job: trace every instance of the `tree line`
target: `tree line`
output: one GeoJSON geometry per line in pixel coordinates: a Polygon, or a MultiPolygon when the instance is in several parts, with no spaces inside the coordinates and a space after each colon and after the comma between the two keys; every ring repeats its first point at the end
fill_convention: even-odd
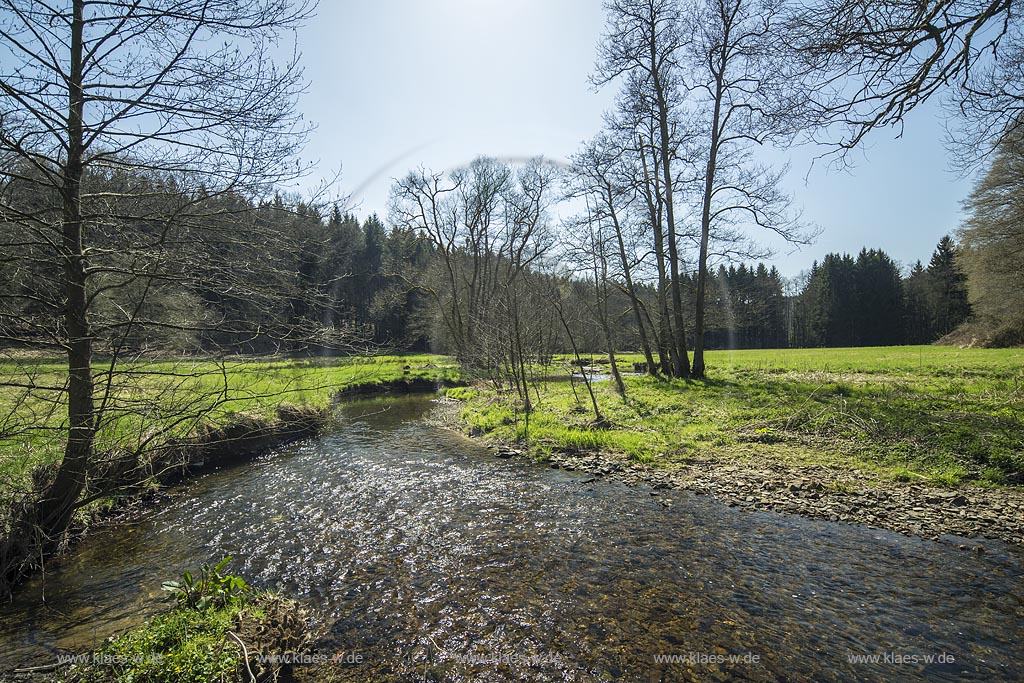
{"type": "MultiPolygon", "coordinates": [[[[375,214],[361,221],[336,205],[323,207],[278,194],[258,202],[230,193],[213,196],[201,187],[190,191],[173,177],[140,171],[84,175],[82,183],[89,193],[82,205],[84,214],[94,211],[93,197],[101,197],[109,209],[109,195],[145,191],[153,216],[187,205],[188,218],[180,208],[173,233],[143,214],[118,224],[112,221],[89,230],[89,271],[97,284],[88,302],[94,351],[101,354],[161,355],[198,354],[334,353],[377,347],[425,349],[426,337],[415,328],[419,293],[404,275],[425,266],[431,255],[430,243],[410,233],[387,228],[375,214]]],[[[62,265],[47,254],[48,243],[25,234],[17,222],[0,220],[0,315],[0,342],[15,348],[56,351],[61,332],[60,312],[67,298],[59,286],[62,265]]],[[[33,183],[11,181],[3,188],[8,205],[27,212],[46,205],[33,183]]]]}
{"type": "Polygon", "coordinates": [[[803,291],[789,303],[790,345],[803,347],[824,346],[838,347],[913,344],[930,343],[951,332],[965,322],[970,314],[965,276],[958,261],[959,249],[947,235],[938,244],[926,269],[919,260],[905,277],[896,262],[883,251],[863,249],[857,256],[830,254],[820,263],[815,263],[807,277],[803,291]]]}

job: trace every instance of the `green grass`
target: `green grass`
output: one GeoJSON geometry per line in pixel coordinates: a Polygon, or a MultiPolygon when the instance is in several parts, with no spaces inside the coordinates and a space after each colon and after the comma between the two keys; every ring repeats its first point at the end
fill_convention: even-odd
{"type": "MultiPolygon", "coordinates": [[[[164,585],[177,604],[139,626],[111,638],[96,652],[86,654],[87,661],[77,663],[67,672],[69,681],[80,683],[176,683],[180,681],[210,682],[252,680],[248,673],[259,665],[251,661],[254,655],[274,656],[302,648],[309,640],[304,612],[296,602],[268,592],[253,589],[240,577],[222,573],[231,558],[226,558],[214,568],[205,565],[195,577],[187,571],[181,580],[164,585]],[[250,658],[248,665],[241,655],[243,642],[250,658]]],[[[263,677],[269,680],[278,678],[269,671],[263,677]]]]}
{"type": "Polygon", "coordinates": [[[248,605],[234,604],[222,608],[200,611],[178,607],[156,616],[141,627],[127,632],[116,638],[95,654],[96,663],[82,671],[74,680],[98,683],[104,681],[138,681],[157,682],[237,680],[235,675],[241,660],[239,648],[229,639],[228,633],[236,628],[235,624],[243,611],[254,611],[248,605]]]}
{"type": "MultiPolygon", "coordinates": [[[[220,362],[190,359],[121,363],[109,383],[114,389],[106,396],[102,388],[107,384],[103,359],[96,359],[97,404],[106,399],[107,409],[97,437],[97,453],[133,451],[147,445],[186,435],[205,424],[214,425],[230,422],[236,415],[268,417],[283,403],[325,408],[336,391],[353,386],[382,384],[394,380],[424,378],[439,382],[458,378],[458,369],[450,359],[441,356],[408,354],[367,357],[287,359],[283,358],[238,358],[220,362]]],[[[8,354],[0,357],[0,385],[0,499],[31,488],[32,476],[60,459],[65,438],[66,408],[64,393],[58,389],[66,382],[66,368],[60,360],[8,354]]]]}
{"type": "MultiPolygon", "coordinates": [[[[573,451],[603,450],[656,466],[670,467],[694,460],[729,460],[754,463],[775,462],[798,466],[820,464],[865,470],[884,478],[952,485],[968,480],[995,485],[1016,481],[1024,467],[1024,350],[908,347],[709,352],[707,381],[665,381],[644,377],[627,377],[627,401],[617,398],[609,381],[594,384],[610,428],[595,428],[584,386],[578,385],[579,403],[567,381],[544,382],[529,428],[514,403],[484,385],[449,390],[449,395],[467,402],[464,418],[469,431],[506,440],[529,440],[540,456],[554,449],[573,451]]],[[[115,380],[112,410],[100,430],[99,449],[131,448],[158,432],[161,438],[179,435],[201,424],[229,422],[235,414],[270,415],[281,402],[324,407],[337,389],[405,378],[456,379],[458,371],[451,359],[426,354],[332,359],[236,359],[224,362],[181,360],[122,366],[115,380]],[[190,418],[176,424],[172,416],[185,412],[190,418]]],[[[28,488],[33,470],[60,458],[65,418],[61,392],[0,387],[0,494],[28,488]]],[[[0,377],[41,387],[64,385],[65,370],[60,360],[12,356],[0,358],[0,377]]],[[[547,371],[553,376],[566,375],[567,357],[547,371]]],[[[628,353],[621,358],[625,367],[642,357],[628,353]]]]}
{"type": "MultiPolygon", "coordinates": [[[[594,383],[602,411],[612,426],[595,427],[585,386],[577,384],[578,401],[567,381],[544,382],[527,431],[523,416],[510,400],[482,387],[469,394],[463,417],[471,430],[502,440],[529,440],[541,457],[552,450],[575,451],[601,450],[665,468],[702,460],[795,466],[822,465],[862,470],[880,478],[952,486],[967,481],[1000,485],[1024,474],[1024,349],[957,349],[949,346],[835,349],[718,351],[707,354],[708,381],[667,381],[646,377],[628,377],[626,401],[616,396],[612,382],[594,383]]],[[[628,353],[621,358],[626,369],[641,356],[628,353]]],[[[549,371],[564,375],[564,366],[549,371]]]]}

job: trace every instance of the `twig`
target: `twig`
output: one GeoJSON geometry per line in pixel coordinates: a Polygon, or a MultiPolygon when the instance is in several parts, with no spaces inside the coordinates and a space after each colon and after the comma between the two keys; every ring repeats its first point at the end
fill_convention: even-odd
{"type": "Polygon", "coordinates": [[[41,673],[53,671],[59,668],[62,664],[48,664],[38,666],[13,669],[12,673],[16,674],[35,673],[41,673]]]}
{"type": "Polygon", "coordinates": [[[243,641],[236,635],[229,630],[228,635],[236,641],[242,649],[246,669],[251,679],[252,683],[256,683],[257,680],[250,667],[249,662],[249,658],[247,649],[243,641]]]}

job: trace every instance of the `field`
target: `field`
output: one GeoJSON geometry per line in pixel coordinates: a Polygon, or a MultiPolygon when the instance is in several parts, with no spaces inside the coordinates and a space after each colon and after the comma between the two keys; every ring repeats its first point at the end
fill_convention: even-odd
{"type": "MultiPolygon", "coordinates": [[[[1024,350],[923,347],[741,351],[719,351],[708,353],[708,381],[667,381],[643,376],[627,376],[627,399],[618,398],[610,381],[592,383],[607,425],[596,425],[585,385],[566,381],[567,359],[541,370],[551,378],[537,385],[529,424],[514,400],[485,384],[448,390],[451,397],[467,400],[462,414],[468,431],[499,440],[525,442],[540,459],[553,450],[573,451],[602,450],[661,468],[703,460],[791,464],[818,464],[862,470],[880,478],[954,485],[969,481],[987,485],[1024,483],[1024,350]]],[[[222,362],[182,360],[123,365],[115,375],[98,441],[101,451],[134,447],[148,439],[177,436],[204,424],[221,424],[240,414],[267,416],[282,402],[325,407],[338,389],[406,378],[454,379],[459,372],[450,358],[424,354],[328,359],[236,359],[222,362]]],[[[64,368],[58,360],[11,356],[0,360],[0,374],[7,383],[32,385],[0,387],[0,498],[29,487],[33,470],[59,460],[66,417],[60,391],[51,390],[64,384],[64,368]]],[[[641,357],[627,354],[621,359],[624,370],[641,357]]]]}
{"type": "MultiPolygon", "coordinates": [[[[708,381],[668,381],[642,376],[626,376],[627,398],[618,397],[610,380],[592,383],[607,425],[596,423],[587,390],[581,382],[543,381],[533,398],[535,410],[528,423],[514,401],[488,387],[450,389],[449,395],[466,401],[462,416],[471,432],[499,440],[524,442],[539,459],[553,451],[606,451],[660,468],[702,461],[752,462],[788,466],[820,465],[861,470],[867,477],[951,486],[967,482],[991,485],[1024,483],[1024,349],[963,349],[935,346],[870,348],[736,351],[716,351],[708,354],[708,381]]],[[[622,357],[624,371],[642,357],[628,354],[622,357]]],[[[564,363],[550,375],[566,374],[564,363]]]]}
{"type": "MultiPolygon", "coordinates": [[[[290,359],[281,358],[247,359],[242,358],[220,361],[185,359],[120,364],[112,376],[107,374],[101,359],[97,364],[97,403],[105,405],[105,417],[100,426],[97,442],[99,452],[123,451],[184,434],[204,426],[228,423],[238,414],[267,418],[281,403],[326,407],[335,392],[348,387],[379,384],[399,379],[426,378],[437,381],[456,378],[458,370],[448,358],[412,354],[368,357],[290,359]],[[109,376],[112,392],[102,391],[109,376]]],[[[56,359],[11,355],[0,357],[0,505],[14,492],[28,490],[34,471],[60,459],[66,425],[66,410],[62,388],[67,368],[56,359]]]]}

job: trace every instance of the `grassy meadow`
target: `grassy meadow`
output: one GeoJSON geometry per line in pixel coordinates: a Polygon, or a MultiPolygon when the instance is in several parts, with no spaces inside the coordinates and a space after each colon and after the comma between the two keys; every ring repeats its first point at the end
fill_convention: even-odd
{"type": "MultiPolygon", "coordinates": [[[[707,354],[708,381],[668,381],[642,376],[626,376],[627,395],[621,400],[610,380],[592,383],[608,426],[595,425],[589,397],[582,382],[543,381],[533,397],[535,410],[527,424],[514,402],[483,386],[449,389],[449,395],[466,401],[462,416],[472,432],[501,440],[527,442],[535,456],[542,458],[553,450],[572,451],[602,450],[661,468],[702,461],[733,461],[739,464],[795,466],[818,465],[862,470],[868,477],[951,486],[970,481],[986,485],[1021,483],[1024,472],[1024,349],[963,349],[939,346],[716,351],[707,354]]],[[[620,359],[624,372],[643,357],[627,353],[620,359]]]]}
{"type": "MultiPolygon", "coordinates": [[[[539,459],[554,450],[577,451],[600,450],[661,468],[708,460],[788,466],[819,465],[859,469],[879,478],[953,485],[969,481],[987,484],[1019,483],[1024,473],[1024,349],[963,349],[935,346],[874,348],[717,351],[708,353],[708,381],[669,381],[643,376],[626,376],[627,399],[618,397],[610,380],[592,383],[607,425],[596,425],[585,385],[566,381],[568,357],[537,371],[542,378],[534,390],[534,408],[528,425],[515,401],[486,384],[448,389],[448,395],[465,401],[462,414],[467,431],[499,440],[525,442],[539,459]]],[[[185,434],[203,424],[223,424],[238,415],[270,416],[282,402],[324,408],[338,389],[405,379],[455,380],[459,371],[452,358],[409,354],[350,358],[242,358],[218,362],[183,359],[119,365],[109,395],[98,392],[97,401],[106,401],[107,413],[98,435],[99,451],[112,451],[185,434]]],[[[10,386],[0,387],[0,497],[29,489],[33,469],[59,461],[66,418],[61,391],[66,371],[57,359],[10,356],[0,359],[0,374],[10,386]]],[[[641,356],[627,353],[619,359],[625,372],[641,356]]],[[[99,385],[106,379],[100,366],[99,385]]]]}

